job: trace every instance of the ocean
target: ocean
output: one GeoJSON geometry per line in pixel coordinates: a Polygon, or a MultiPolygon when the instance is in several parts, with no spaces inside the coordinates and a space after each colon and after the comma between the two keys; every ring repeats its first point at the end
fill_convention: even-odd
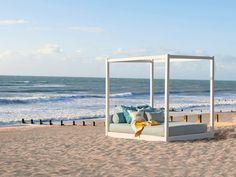
{"type": "MultiPolygon", "coordinates": [[[[100,119],[105,117],[105,78],[90,78],[68,77],[46,77],[24,76],[0,76],[0,125],[4,125],[19,124],[23,118],[26,120],[37,120],[41,119],[45,121],[54,120],[52,121],[69,120],[100,119]]],[[[197,111],[209,111],[209,81],[197,80],[170,80],[170,107],[176,110],[197,111]]],[[[119,111],[122,104],[129,105],[149,104],[149,79],[120,79],[112,78],[110,83],[111,93],[111,113],[119,111]]],[[[229,110],[236,109],[236,81],[215,81],[215,110],[229,110]]],[[[164,103],[164,80],[157,80],[155,82],[155,107],[163,107],[164,103]]]]}

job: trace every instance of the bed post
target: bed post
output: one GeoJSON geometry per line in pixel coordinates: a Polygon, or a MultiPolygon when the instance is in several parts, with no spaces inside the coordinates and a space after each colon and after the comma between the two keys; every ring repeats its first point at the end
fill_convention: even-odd
{"type": "Polygon", "coordinates": [[[214,55],[210,61],[210,123],[211,131],[214,131],[214,55]]]}
{"type": "Polygon", "coordinates": [[[105,123],[106,127],[105,131],[105,135],[108,136],[109,127],[110,119],[110,110],[109,112],[110,106],[109,98],[110,96],[110,91],[109,84],[110,84],[109,82],[110,78],[108,77],[110,77],[109,73],[110,75],[109,71],[110,73],[109,68],[109,62],[107,57],[106,62],[106,82],[105,80],[106,84],[105,83],[106,91],[106,121],[105,123]]]}
{"type": "Polygon", "coordinates": [[[168,123],[169,115],[169,76],[170,70],[169,72],[170,66],[169,67],[170,63],[170,58],[169,54],[167,54],[165,62],[165,116],[164,125],[165,129],[164,127],[165,134],[164,132],[165,140],[166,141],[168,141],[169,131],[169,121],[168,123]]]}
{"type": "Polygon", "coordinates": [[[150,65],[150,106],[153,107],[154,107],[154,62],[155,61],[151,60],[150,65]]]}

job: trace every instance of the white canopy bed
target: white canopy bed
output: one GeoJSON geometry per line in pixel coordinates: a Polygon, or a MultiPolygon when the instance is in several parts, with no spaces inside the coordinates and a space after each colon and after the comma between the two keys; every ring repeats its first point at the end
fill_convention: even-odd
{"type": "Polygon", "coordinates": [[[119,138],[127,138],[143,140],[154,141],[166,141],[189,140],[202,139],[206,138],[210,138],[214,137],[214,56],[197,56],[177,55],[165,54],[167,55],[137,57],[125,58],[111,59],[109,57],[106,61],[106,85],[105,89],[106,93],[106,126],[105,135],[107,136],[119,138]],[[112,124],[112,121],[110,111],[110,64],[114,64],[119,62],[126,63],[124,62],[133,63],[150,63],[150,106],[154,108],[154,64],[156,63],[165,62],[165,69],[164,108],[164,120],[163,125],[153,126],[144,131],[138,138],[133,135],[130,131],[129,124],[123,125],[118,125],[112,124]],[[179,125],[179,123],[175,123],[169,122],[169,91],[170,69],[170,63],[178,61],[195,61],[197,60],[199,61],[204,60],[208,60],[210,64],[210,125],[208,129],[206,124],[199,125],[196,123],[187,123],[183,125],[179,125]],[[180,133],[181,129],[185,129],[184,133],[180,133]],[[196,131],[192,133],[189,132],[194,129],[196,131]],[[163,133],[157,133],[161,131],[163,133]],[[192,128],[193,125],[195,128],[192,128]]]}

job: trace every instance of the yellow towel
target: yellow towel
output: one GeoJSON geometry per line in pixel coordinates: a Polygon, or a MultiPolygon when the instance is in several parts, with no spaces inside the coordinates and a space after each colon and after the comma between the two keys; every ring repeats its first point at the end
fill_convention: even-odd
{"type": "Polygon", "coordinates": [[[148,120],[146,124],[150,126],[160,125],[160,122],[153,120],[149,121],[148,120]]]}
{"type": "Polygon", "coordinates": [[[145,126],[151,126],[160,125],[160,122],[159,122],[152,120],[150,121],[146,121],[148,122],[142,121],[135,121],[134,124],[133,128],[135,132],[135,137],[136,137],[140,136],[145,126]]]}
{"type": "Polygon", "coordinates": [[[140,136],[145,125],[145,122],[143,121],[137,121],[133,122],[134,124],[134,126],[132,126],[135,132],[135,137],[136,137],[140,136]]]}

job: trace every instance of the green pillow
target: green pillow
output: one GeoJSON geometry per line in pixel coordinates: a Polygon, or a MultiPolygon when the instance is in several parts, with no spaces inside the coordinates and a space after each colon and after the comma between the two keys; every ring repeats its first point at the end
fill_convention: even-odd
{"type": "Polygon", "coordinates": [[[114,113],[112,120],[114,121],[112,122],[116,124],[121,123],[126,123],[126,120],[123,112],[119,112],[115,114],[114,113]]]}
{"type": "Polygon", "coordinates": [[[136,107],[131,106],[127,106],[121,105],[124,115],[125,118],[127,123],[130,124],[132,120],[131,115],[130,117],[129,111],[137,111],[136,107]]]}

